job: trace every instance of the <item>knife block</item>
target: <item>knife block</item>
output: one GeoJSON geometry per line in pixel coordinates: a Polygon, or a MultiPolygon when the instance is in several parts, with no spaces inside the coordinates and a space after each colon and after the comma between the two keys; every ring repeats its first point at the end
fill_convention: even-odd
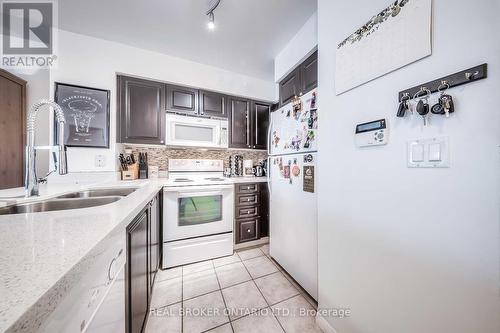
{"type": "Polygon", "coordinates": [[[134,180],[139,178],[139,167],[138,163],[134,163],[136,164],[128,165],[128,170],[122,170],[121,175],[122,173],[122,180],[134,180]]]}

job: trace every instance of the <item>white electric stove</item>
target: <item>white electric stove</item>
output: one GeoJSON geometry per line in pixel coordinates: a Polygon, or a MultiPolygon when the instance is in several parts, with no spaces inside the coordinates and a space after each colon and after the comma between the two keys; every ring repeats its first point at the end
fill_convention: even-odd
{"type": "Polygon", "coordinates": [[[216,160],[169,159],[169,180],[164,188],[163,223],[163,260],[162,265],[164,269],[233,254],[234,187],[232,183],[223,176],[223,160],[216,160]]]}

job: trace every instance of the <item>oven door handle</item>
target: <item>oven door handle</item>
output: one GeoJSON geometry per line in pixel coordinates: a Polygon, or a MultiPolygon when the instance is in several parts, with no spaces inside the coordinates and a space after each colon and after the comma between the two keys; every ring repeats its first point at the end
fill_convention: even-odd
{"type": "Polygon", "coordinates": [[[177,192],[179,193],[177,197],[180,198],[198,197],[211,196],[216,196],[220,195],[222,196],[225,194],[221,191],[208,191],[206,192],[202,191],[198,191],[190,192],[192,191],[188,192],[177,192]]]}
{"type": "Polygon", "coordinates": [[[164,192],[176,192],[185,194],[186,193],[193,193],[198,194],[201,192],[219,192],[219,194],[224,190],[229,190],[233,189],[233,185],[231,184],[227,184],[229,185],[220,185],[216,186],[212,185],[204,186],[198,186],[176,187],[164,187],[164,192]]]}

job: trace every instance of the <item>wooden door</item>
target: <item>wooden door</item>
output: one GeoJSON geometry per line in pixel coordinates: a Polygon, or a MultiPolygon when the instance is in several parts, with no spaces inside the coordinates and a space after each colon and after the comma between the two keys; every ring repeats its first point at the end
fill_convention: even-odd
{"type": "Polygon", "coordinates": [[[167,85],[167,105],[166,110],[172,112],[178,112],[192,114],[198,114],[199,106],[198,104],[199,92],[197,89],[186,87],[179,86],[167,85]]]}
{"type": "Polygon", "coordinates": [[[118,128],[120,132],[120,142],[125,143],[154,144],[163,144],[165,132],[165,113],[164,104],[165,84],[157,82],[128,77],[119,77],[119,94],[120,98],[119,113],[119,121],[118,128]]]}
{"type": "Polygon", "coordinates": [[[301,75],[301,93],[304,94],[309,91],[317,87],[318,77],[318,55],[317,51],[309,57],[300,65],[301,75]]]}
{"type": "Polygon", "coordinates": [[[268,186],[267,182],[259,183],[260,191],[260,227],[259,229],[260,237],[269,237],[269,210],[270,202],[268,186]]]}
{"type": "Polygon", "coordinates": [[[267,149],[268,139],[269,119],[270,105],[268,104],[257,102],[253,102],[252,123],[252,148],[257,149],[267,149]]]}
{"type": "Polygon", "coordinates": [[[19,78],[4,70],[0,69],[0,143],[0,182],[0,189],[19,187],[23,186],[24,162],[25,130],[26,87],[26,81],[19,78]]]}
{"type": "Polygon", "coordinates": [[[150,220],[149,245],[150,285],[151,291],[154,284],[155,277],[158,270],[159,264],[159,248],[160,246],[159,241],[160,219],[160,208],[159,199],[157,195],[151,202],[150,211],[150,220]]]}
{"type": "Polygon", "coordinates": [[[229,98],[229,108],[230,123],[229,148],[251,148],[250,135],[250,105],[250,101],[245,99],[235,98],[229,98]]]}
{"type": "Polygon", "coordinates": [[[287,76],[279,83],[279,91],[280,105],[282,106],[287,104],[292,101],[294,97],[299,95],[300,91],[300,72],[299,67],[293,71],[287,76]]]}
{"type": "Polygon", "coordinates": [[[204,115],[220,117],[227,118],[226,103],[226,96],[218,93],[206,91],[200,91],[200,96],[199,100],[200,104],[200,114],[204,115]]]}
{"type": "Polygon", "coordinates": [[[132,222],[127,229],[127,310],[128,327],[127,332],[132,333],[138,333],[142,332],[148,309],[149,295],[148,274],[149,270],[148,255],[148,228],[149,210],[145,209],[136,219],[135,222],[132,222]]]}

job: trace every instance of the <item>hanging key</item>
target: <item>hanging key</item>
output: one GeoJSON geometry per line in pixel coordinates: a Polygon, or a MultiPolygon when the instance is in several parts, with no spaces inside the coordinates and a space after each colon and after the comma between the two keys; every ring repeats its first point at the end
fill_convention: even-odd
{"type": "Polygon", "coordinates": [[[443,94],[440,98],[439,97],[440,103],[443,107],[444,113],[446,117],[449,117],[449,114],[454,112],[454,105],[452,96],[447,94],[443,94]]]}
{"type": "Polygon", "coordinates": [[[427,100],[420,99],[416,106],[416,110],[418,114],[422,116],[424,124],[425,127],[427,125],[426,116],[429,112],[429,105],[427,101],[427,100]]]}

